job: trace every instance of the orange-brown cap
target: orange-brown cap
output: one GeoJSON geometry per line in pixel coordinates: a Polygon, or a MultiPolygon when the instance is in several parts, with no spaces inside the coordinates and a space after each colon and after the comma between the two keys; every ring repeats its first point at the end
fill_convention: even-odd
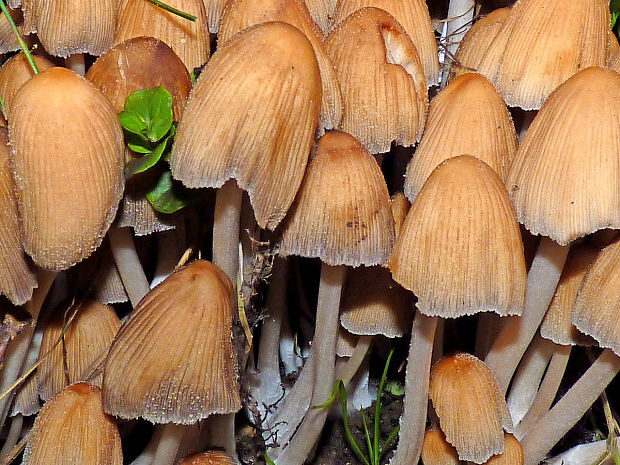
{"type": "Polygon", "coordinates": [[[380,168],[372,155],[351,135],[337,130],[326,134],[319,140],[315,157],[311,160],[299,193],[284,226],[280,254],[284,256],[295,255],[307,257],[317,257],[329,265],[347,265],[351,266],[384,264],[390,254],[394,241],[394,224],[389,202],[389,193],[380,168]]]}
{"type": "Polygon", "coordinates": [[[286,214],[301,183],[319,118],[321,95],[321,84],[319,68],[310,41],[296,28],[283,22],[270,22],[251,27],[238,34],[218,49],[204,69],[192,91],[183,117],[179,125],[170,161],[173,176],[189,187],[221,187],[229,178],[235,178],[240,187],[248,191],[257,222],[261,228],[274,229],[286,214]]]}
{"type": "Polygon", "coordinates": [[[190,71],[203,65],[209,59],[210,49],[210,40],[208,28],[208,22],[204,0],[166,0],[166,3],[173,7],[198,17],[194,23],[164,10],[148,1],[140,0],[120,0],[118,21],[113,44],[118,44],[128,39],[143,36],[151,36],[159,39],[171,47],[190,71]]]}
{"type": "Polygon", "coordinates": [[[281,21],[293,25],[305,34],[312,45],[320,70],[323,94],[321,112],[321,127],[325,129],[335,129],[339,127],[342,118],[343,106],[342,96],[334,68],[328,58],[323,43],[322,32],[314,22],[303,0],[265,0],[258,2],[254,0],[229,0],[220,27],[218,39],[220,43],[224,43],[237,33],[253,25],[270,21],[281,21]]]}
{"type": "Polygon", "coordinates": [[[402,26],[414,44],[421,60],[428,87],[438,84],[439,72],[438,49],[428,8],[425,0],[339,0],[333,18],[333,25],[337,25],[358,9],[366,7],[376,7],[384,10],[393,16],[402,26]]]}
{"type": "Polygon", "coordinates": [[[198,260],[177,271],[152,290],[140,303],[114,340],[105,365],[103,387],[105,411],[122,418],[131,419],[142,417],[154,423],[192,424],[213,414],[233,413],[240,409],[241,405],[236,378],[236,363],[231,340],[232,317],[235,300],[232,285],[222,270],[203,260],[198,260]]]}
{"type": "Polygon", "coordinates": [[[620,310],[620,286],[617,281],[620,276],[620,238],[613,243],[604,248],[590,267],[583,280],[572,311],[572,322],[579,330],[597,340],[601,347],[610,348],[615,354],[620,355],[620,321],[618,317],[620,310]]]}
{"type": "Polygon", "coordinates": [[[45,268],[56,270],[66,269],[90,255],[100,244],[116,213],[123,189],[123,165],[124,149],[122,130],[116,114],[108,100],[87,80],[64,68],[50,68],[26,82],[19,91],[12,106],[9,130],[11,149],[11,166],[14,176],[25,249],[37,264],[45,268]]]}
{"type": "Polygon", "coordinates": [[[330,32],[324,42],[328,55],[336,69],[344,100],[344,113],[341,129],[355,136],[372,153],[389,152],[392,141],[404,146],[413,146],[422,136],[428,103],[426,81],[417,50],[402,26],[388,13],[378,8],[363,8],[350,15],[330,32]]]}
{"type": "Polygon", "coordinates": [[[236,465],[238,462],[225,452],[221,451],[209,451],[186,457],[181,460],[178,465],[236,465]]]}
{"type": "MultiPolygon", "coordinates": [[[[41,354],[48,354],[37,368],[37,388],[42,399],[46,401],[64,388],[66,384],[84,380],[84,376],[88,375],[87,370],[99,357],[106,353],[121,325],[119,320],[112,307],[90,300],[80,304],[76,314],[64,336],[64,350],[62,343],[56,344],[62,336],[63,328],[71,314],[73,309],[69,309],[67,316],[62,312],[57,312],[48,323],[45,328],[41,345],[41,354]]],[[[91,383],[97,386],[101,386],[102,376],[97,376],[91,383]]]]}
{"type": "Polygon", "coordinates": [[[486,461],[493,455],[502,453],[504,449],[504,428],[511,431],[512,423],[508,409],[500,388],[491,371],[484,363],[472,355],[464,353],[460,353],[453,356],[443,358],[433,366],[431,372],[429,394],[440,421],[441,430],[445,433],[446,439],[457,451],[460,459],[480,463],[486,461]]]}
{"type": "Polygon", "coordinates": [[[527,110],[539,109],[547,97],[561,84],[580,70],[592,66],[606,66],[608,38],[610,16],[608,2],[604,0],[556,0],[551,9],[548,0],[517,0],[496,37],[488,49],[480,64],[479,71],[490,79],[509,106],[517,106],[527,110]]]}
{"type": "Polygon", "coordinates": [[[389,263],[394,280],[413,292],[418,298],[417,306],[422,313],[432,316],[457,317],[484,311],[492,311],[502,315],[520,315],[524,305],[526,282],[526,269],[520,231],[507,191],[498,175],[485,163],[471,156],[458,156],[445,161],[434,170],[424,185],[412,206],[398,238],[389,263]]]}
{"type": "Polygon", "coordinates": [[[459,465],[460,463],[457,452],[447,441],[442,431],[437,426],[431,426],[426,430],[422,444],[421,457],[423,465],[459,465]]]}
{"type": "Polygon", "coordinates": [[[37,286],[36,278],[29,266],[22,248],[19,225],[17,201],[15,196],[13,176],[9,168],[8,132],[6,128],[0,128],[0,267],[0,294],[5,295],[14,305],[22,305],[31,299],[33,289],[37,286]]]}
{"type": "Polygon", "coordinates": [[[554,91],[535,118],[518,149],[506,183],[517,212],[519,220],[530,232],[547,236],[564,246],[580,237],[604,228],[620,228],[620,137],[620,75],[611,70],[599,68],[589,68],[578,73],[554,91]]]}
{"type": "MultiPolygon", "coordinates": [[[[0,52],[2,54],[19,50],[21,48],[18,40],[8,21],[3,14],[0,18],[0,52]]],[[[9,12],[19,31],[23,38],[26,34],[23,27],[23,17],[21,9],[9,7],[9,12]]],[[[28,44],[29,40],[26,36],[24,41],[28,44]]]]}
{"type": "Polygon", "coordinates": [[[397,237],[408,213],[411,206],[410,202],[402,192],[399,192],[391,196],[390,203],[394,220],[396,236],[397,237]]]}
{"type": "Polygon", "coordinates": [[[488,164],[504,181],[507,177],[509,168],[517,149],[517,136],[509,111],[492,84],[480,74],[469,73],[455,79],[432,100],[424,133],[413,158],[408,165],[404,189],[406,195],[411,201],[415,199],[425,181],[436,166],[448,158],[464,154],[472,155],[488,164]]]}
{"type": "Polygon", "coordinates": [[[519,441],[511,434],[505,432],[504,439],[504,452],[498,455],[492,456],[484,465],[524,465],[524,455],[519,441]]]}
{"type": "Polygon", "coordinates": [[[68,387],[48,401],[41,410],[29,435],[23,461],[23,465],[122,465],[123,461],[120,435],[117,426],[112,418],[103,412],[100,389],[87,383],[78,383],[68,387]]]}
{"type": "Polygon", "coordinates": [[[79,53],[87,53],[97,56],[103,53],[112,46],[116,24],[118,5],[118,0],[75,0],[70,2],[51,0],[30,0],[23,3],[24,16],[27,23],[27,28],[37,32],[38,37],[47,52],[53,56],[66,57],[79,53]]]}

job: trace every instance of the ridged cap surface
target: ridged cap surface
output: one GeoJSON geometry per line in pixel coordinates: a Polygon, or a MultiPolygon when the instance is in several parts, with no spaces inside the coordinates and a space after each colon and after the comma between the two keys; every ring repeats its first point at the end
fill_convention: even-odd
{"type": "Polygon", "coordinates": [[[421,455],[423,465],[461,465],[456,451],[447,441],[442,431],[437,426],[431,426],[426,430],[423,441],[421,455]]]}
{"type": "Polygon", "coordinates": [[[511,434],[504,434],[504,452],[501,454],[492,456],[484,465],[524,465],[524,455],[519,441],[511,434]]]}
{"type": "Polygon", "coordinates": [[[237,461],[225,452],[221,451],[208,451],[202,453],[196,454],[185,458],[181,460],[178,465],[237,465],[237,461]]]}

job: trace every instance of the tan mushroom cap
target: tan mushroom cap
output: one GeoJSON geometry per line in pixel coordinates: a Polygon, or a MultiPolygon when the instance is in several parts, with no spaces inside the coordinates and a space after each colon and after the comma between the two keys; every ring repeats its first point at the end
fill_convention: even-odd
{"type": "Polygon", "coordinates": [[[398,237],[401,228],[405,220],[411,206],[411,204],[404,194],[405,193],[399,192],[390,197],[390,203],[394,219],[395,227],[396,237],[398,237]]]}
{"type": "Polygon", "coordinates": [[[599,68],[589,68],[578,73],[553,92],[533,121],[518,150],[508,177],[507,186],[516,209],[519,220],[530,232],[547,236],[564,246],[580,237],[604,228],[620,228],[620,119],[620,75],[610,70],[599,68]]]}
{"type": "Polygon", "coordinates": [[[441,359],[432,367],[430,378],[429,395],[439,418],[441,429],[445,434],[447,440],[457,451],[460,459],[480,463],[486,461],[493,455],[502,453],[504,449],[504,429],[511,430],[513,426],[508,409],[500,388],[491,371],[484,363],[472,355],[463,353],[441,359]]]}
{"type": "Polygon", "coordinates": [[[5,296],[15,305],[22,305],[31,299],[33,289],[37,286],[37,281],[27,262],[21,243],[17,202],[14,191],[14,181],[9,166],[9,160],[8,133],[6,128],[0,128],[0,257],[0,294],[5,296]]]}
{"type": "Polygon", "coordinates": [[[321,29],[324,34],[328,34],[332,25],[332,20],[337,4],[337,0],[304,0],[314,21],[321,29]]]}
{"type": "MultiPolygon", "coordinates": [[[[10,416],[15,416],[19,414],[23,415],[25,417],[37,414],[41,407],[40,399],[36,387],[36,377],[32,374],[17,388],[11,409],[10,416]]],[[[33,365],[25,365],[29,367],[33,365]]]]}
{"type": "Polygon", "coordinates": [[[402,26],[389,13],[377,8],[363,8],[350,15],[330,32],[324,42],[328,55],[336,70],[344,100],[344,112],[341,129],[357,138],[373,154],[389,152],[392,142],[405,146],[411,146],[420,140],[424,127],[428,102],[426,81],[417,50],[402,26]]]}
{"type": "Polygon", "coordinates": [[[501,315],[520,315],[524,305],[526,282],[526,269],[520,231],[508,194],[499,176],[483,162],[471,156],[460,156],[449,159],[437,167],[427,180],[412,206],[394,248],[389,264],[394,280],[413,292],[418,298],[417,308],[426,315],[452,318],[490,310],[501,315]]]}
{"type": "Polygon", "coordinates": [[[620,321],[618,317],[620,310],[620,287],[619,283],[620,271],[620,238],[615,242],[603,249],[596,259],[590,266],[582,283],[572,311],[572,322],[579,330],[597,340],[600,346],[611,349],[616,355],[620,355],[620,321]]]}
{"type": "Polygon", "coordinates": [[[166,3],[173,7],[198,17],[195,22],[189,21],[174,14],[166,11],[151,3],[143,0],[115,0],[120,1],[118,22],[113,43],[118,44],[134,37],[147,36],[156,37],[171,47],[190,71],[203,65],[209,59],[210,49],[210,38],[208,28],[208,21],[204,0],[166,0],[166,3]]]}
{"type": "Polygon", "coordinates": [[[25,22],[28,32],[37,32],[38,37],[47,52],[53,56],[66,57],[79,53],[87,53],[97,56],[109,49],[113,44],[114,34],[117,18],[118,0],[75,0],[70,2],[54,0],[27,0],[23,5],[25,22]]]}
{"type": "Polygon", "coordinates": [[[45,404],[36,419],[29,435],[23,461],[23,465],[122,465],[123,461],[120,434],[114,420],[103,412],[100,389],[87,383],[78,383],[68,387],[45,404]]]}
{"type": "Polygon", "coordinates": [[[481,62],[488,49],[495,39],[505,20],[510,12],[510,8],[499,8],[475,22],[463,38],[459,45],[451,64],[450,75],[452,78],[470,72],[477,72],[481,62]]]}
{"type": "Polygon", "coordinates": [[[56,270],[66,269],[90,255],[100,244],[116,213],[123,189],[123,135],[116,113],[106,98],[87,80],[64,68],[50,68],[26,82],[17,94],[11,112],[9,131],[11,148],[11,166],[14,175],[25,250],[40,267],[56,270]]]}
{"type": "Polygon", "coordinates": [[[425,0],[339,0],[333,16],[333,26],[337,25],[355,11],[365,7],[376,7],[384,10],[393,16],[401,25],[407,33],[415,46],[421,60],[428,87],[438,85],[439,73],[438,49],[428,8],[425,0]]]}
{"type": "Polygon", "coordinates": [[[189,187],[220,187],[229,179],[234,178],[239,186],[248,192],[257,222],[261,228],[274,229],[285,216],[301,183],[316,129],[318,125],[321,97],[321,84],[319,68],[311,45],[306,36],[293,26],[280,22],[270,22],[248,28],[219,48],[206,66],[193,89],[183,117],[179,125],[170,161],[173,176],[189,187]]]}
{"type": "Polygon", "coordinates": [[[227,4],[227,0],[203,0],[205,7],[208,23],[208,29],[211,34],[217,34],[219,30],[221,19],[225,11],[225,8],[227,4]]]}
{"type": "Polygon", "coordinates": [[[235,299],[232,285],[222,270],[209,262],[198,260],[177,271],[152,290],[141,302],[116,337],[109,352],[104,371],[103,394],[106,411],[121,418],[132,419],[141,417],[155,423],[192,424],[213,414],[233,413],[240,409],[241,405],[236,378],[236,363],[231,340],[231,329],[235,299]]]}
{"type": "MultiPolygon", "coordinates": [[[[19,53],[6,61],[0,70],[0,94],[4,101],[4,111],[6,119],[10,118],[10,110],[17,93],[24,83],[34,76],[33,71],[26,57],[23,53],[19,53]]],[[[33,58],[38,68],[41,72],[54,66],[54,64],[46,58],[38,55],[33,55],[33,58]]]]}
{"type": "Polygon", "coordinates": [[[431,426],[426,430],[422,444],[421,457],[423,465],[459,465],[460,463],[457,452],[447,441],[442,431],[437,426],[431,426]]]}
{"type": "Polygon", "coordinates": [[[185,458],[181,460],[178,465],[236,465],[238,462],[225,452],[221,451],[208,451],[202,453],[196,454],[185,458]]]}
{"type": "Polygon", "coordinates": [[[358,341],[359,337],[351,333],[345,329],[341,326],[339,326],[337,335],[336,346],[336,355],[339,357],[351,357],[353,354],[358,341]]]}
{"type": "MultiPolygon", "coordinates": [[[[0,52],[2,54],[15,51],[20,50],[20,45],[14,32],[5,16],[1,14],[0,19],[0,52]]],[[[28,45],[30,41],[28,37],[24,37],[25,35],[23,26],[23,15],[20,9],[9,7],[9,11],[12,18],[18,28],[18,30],[28,45]]]]}
{"type": "Polygon", "coordinates": [[[506,433],[504,436],[504,452],[501,454],[492,456],[484,465],[524,465],[524,455],[519,441],[511,434],[506,433]]]}
{"type": "MultiPolygon", "coordinates": [[[[62,312],[57,312],[45,327],[40,354],[48,354],[37,368],[37,389],[42,399],[46,401],[59,392],[66,386],[67,382],[72,383],[83,380],[92,364],[99,358],[106,353],[121,325],[119,320],[112,307],[91,300],[81,303],[74,318],[64,336],[64,351],[62,343],[57,344],[62,335],[63,327],[72,312],[65,316],[62,312]]],[[[100,388],[103,376],[99,375],[89,382],[100,388]]]]}
{"type": "Polygon", "coordinates": [[[303,183],[285,224],[279,253],[284,256],[294,255],[306,257],[317,257],[329,265],[347,265],[355,267],[361,265],[376,265],[386,263],[395,239],[394,223],[389,202],[389,193],[380,168],[372,155],[351,135],[337,130],[326,134],[319,140],[315,155],[308,166],[303,183]]]}
{"type": "Polygon", "coordinates": [[[604,0],[556,0],[550,9],[548,0],[517,0],[499,32],[480,63],[479,72],[485,75],[496,87],[509,106],[517,106],[527,110],[539,109],[548,96],[560,85],[577,72],[590,66],[606,66],[610,14],[608,2],[604,0]]]}
{"type": "Polygon", "coordinates": [[[431,172],[443,161],[458,155],[469,154],[485,162],[505,181],[511,164],[517,149],[517,135],[508,109],[492,84],[480,74],[468,73],[455,79],[432,100],[423,136],[407,168],[404,190],[410,201],[414,200],[431,172]]]}
{"type": "Polygon", "coordinates": [[[555,344],[568,345],[593,345],[593,341],[575,328],[571,320],[572,309],[580,286],[590,265],[594,262],[600,251],[600,248],[587,243],[572,245],[553,297],[540,327],[540,333],[542,337],[552,340],[555,344]]]}
{"type": "MultiPolygon", "coordinates": [[[[122,111],[126,100],[134,91],[162,86],[170,92],[173,103],[172,107],[174,120],[179,121],[192,86],[190,76],[184,64],[169,46],[154,37],[136,37],[123,42],[115,46],[99,58],[91,67],[86,76],[110,101],[118,114],[122,111]]],[[[179,215],[164,215],[156,212],[146,198],[146,194],[152,187],[162,173],[158,171],[144,173],[128,180],[117,221],[118,227],[132,227],[136,235],[146,235],[156,232],[174,229],[179,215]]],[[[126,149],[124,161],[129,162],[133,157],[140,156],[126,149]]]]}
{"type": "Polygon", "coordinates": [[[92,281],[92,298],[104,304],[109,304],[127,302],[129,299],[109,246],[105,241],[101,248],[101,252],[102,257],[97,261],[93,260],[92,266],[95,266],[97,271],[92,281]]]}
{"type": "Polygon", "coordinates": [[[343,102],[339,84],[335,71],[326,53],[323,43],[322,32],[314,22],[303,0],[229,0],[220,27],[218,39],[220,44],[224,43],[237,33],[253,25],[270,21],[281,21],[293,25],[305,34],[312,45],[320,70],[323,94],[321,112],[321,127],[325,129],[335,129],[339,127],[342,118],[343,102]]]}

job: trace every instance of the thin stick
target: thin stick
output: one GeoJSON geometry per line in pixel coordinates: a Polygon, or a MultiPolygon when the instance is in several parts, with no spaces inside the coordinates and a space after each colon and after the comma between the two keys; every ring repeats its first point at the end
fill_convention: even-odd
{"type": "Polygon", "coordinates": [[[197,17],[188,13],[184,12],[162,2],[158,0],[146,0],[149,2],[169,12],[179,16],[190,21],[195,22],[197,19],[197,17]]]}
{"type": "Polygon", "coordinates": [[[29,50],[27,45],[21,36],[16,25],[15,24],[5,4],[4,0],[0,0],[0,8],[5,15],[18,41],[20,46],[26,57],[35,75],[39,74],[39,70],[29,50]]]}

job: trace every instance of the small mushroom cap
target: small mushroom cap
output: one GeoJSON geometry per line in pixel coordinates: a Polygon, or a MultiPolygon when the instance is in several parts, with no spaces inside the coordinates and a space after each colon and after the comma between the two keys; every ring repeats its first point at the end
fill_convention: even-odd
{"type": "MultiPolygon", "coordinates": [[[[80,304],[76,314],[64,336],[64,351],[62,344],[56,344],[62,336],[63,326],[67,323],[66,319],[70,316],[71,312],[65,317],[64,312],[57,312],[45,327],[40,354],[48,354],[37,368],[37,389],[42,399],[46,401],[64,388],[67,383],[67,374],[70,383],[83,380],[89,367],[102,355],[106,353],[121,325],[119,320],[112,307],[100,303],[96,301],[87,301],[80,304]],[[66,373],[64,360],[66,360],[66,373]]],[[[101,386],[102,378],[100,374],[90,383],[99,387],[101,386]]]]}
{"type": "Polygon", "coordinates": [[[114,420],[103,412],[100,389],[87,383],[77,383],[68,387],[48,401],[41,410],[30,433],[24,455],[23,465],[122,465],[123,461],[120,435],[114,420]]]}
{"type": "Polygon", "coordinates": [[[341,129],[353,135],[373,154],[388,152],[392,142],[405,146],[412,146],[421,138],[428,105],[426,80],[416,48],[403,28],[389,13],[377,8],[363,8],[350,15],[330,32],[324,42],[328,55],[336,70],[344,100],[344,113],[341,129]]]}
{"type": "Polygon", "coordinates": [[[102,257],[93,261],[91,266],[96,266],[96,271],[92,283],[92,295],[93,299],[104,304],[122,303],[128,301],[129,299],[112,254],[109,244],[104,242],[101,252],[102,257]]]}
{"type": "MultiPolygon", "coordinates": [[[[17,38],[6,17],[3,14],[0,18],[0,53],[4,54],[10,52],[18,51],[21,47],[17,38]]],[[[23,27],[23,16],[21,10],[9,6],[9,11],[12,18],[18,28],[18,30],[24,39],[28,47],[30,42],[28,37],[24,37],[26,34],[23,27]]]]}
{"type": "Polygon", "coordinates": [[[70,2],[66,0],[29,0],[23,4],[24,16],[27,28],[37,32],[38,37],[47,52],[53,56],[64,57],[79,53],[87,53],[97,56],[109,49],[113,43],[117,17],[118,0],[74,0],[70,2]]]}
{"type": "Polygon", "coordinates": [[[351,135],[337,130],[326,134],[319,140],[315,157],[311,160],[299,193],[284,226],[280,252],[282,256],[296,255],[306,257],[317,257],[329,265],[347,265],[351,266],[384,264],[389,256],[394,242],[394,223],[389,203],[389,193],[381,171],[374,157],[351,135]]]}
{"type": "Polygon", "coordinates": [[[234,413],[240,409],[241,405],[236,378],[236,362],[231,341],[233,310],[235,304],[233,288],[224,272],[209,262],[197,260],[174,273],[151,291],[140,303],[114,340],[107,359],[104,372],[103,395],[106,412],[127,419],[143,418],[154,423],[192,424],[212,414],[234,413]]]}
{"type": "Polygon", "coordinates": [[[333,18],[333,25],[337,25],[354,12],[365,7],[376,7],[384,10],[393,16],[402,26],[414,44],[421,60],[428,87],[438,85],[439,71],[438,49],[428,8],[425,0],[339,0],[333,18]]]}
{"type": "Polygon", "coordinates": [[[445,160],[458,155],[469,154],[485,162],[505,181],[511,164],[517,149],[517,135],[508,109],[492,84],[480,74],[469,73],[455,79],[431,101],[424,134],[407,169],[404,191],[409,200],[414,200],[433,169],[445,160]]]}
{"type": "Polygon", "coordinates": [[[571,322],[571,312],[580,286],[590,265],[594,262],[600,251],[600,247],[596,247],[586,243],[573,245],[570,250],[554,295],[540,327],[540,333],[542,337],[552,340],[555,344],[568,345],[593,345],[592,339],[579,332],[571,322]]]}
{"type": "Polygon", "coordinates": [[[31,299],[33,290],[37,285],[36,277],[29,267],[21,243],[21,237],[19,225],[17,201],[14,191],[14,183],[12,174],[9,168],[9,161],[8,132],[6,128],[0,128],[0,270],[0,294],[4,295],[15,305],[22,305],[31,299]]]}
{"type": "Polygon", "coordinates": [[[209,59],[210,49],[209,29],[204,0],[166,0],[166,3],[173,7],[198,17],[195,22],[189,21],[174,14],[166,11],[151,3],[143,0],[120,0],[118,22],[114,39],[115,45],[135,37],[146,36],[156,37],[171,47],[190,71],[203,65],[209,59]]]}
{"type": "Polygon", "coordinates": [[[580,237],[604,228],[620,228],[620,140],[617,136],[620,132],[620,75],[611,70],[599,68],[589,68],[578,73],[554,91],[533,121],[517,152],[506,183],[517,212],[519,220],[530,232],[547,236],[564,246],[580,237]]]}
{"type": "Polygon", "coordinates": [[[341,326],[339,326],[337,335],[336,348],[336,355],[339,357],[351,357],[353,354],[359,338],[345,329],[341,326]]]}
{"type": "Polygon", "coordinates": [[[421,453],[421,457],[423,465],[459,465],[460,463],[457,452],[447,441],[442,431],[437,426],[431,426],[426,430],[423,441],[421,453]]]}
{"type": "Polygon", "coordinates": [[[87,80],[64,68],[50,68],[26,82],[17,94],[12,108],[9,132],[11,148],[11,167],[14,175],[25,250],[39,266],[54,270],[66,269],[90,255],[100,244],[116,213],[123,189],[123,163],[124,151],[122,130],[116,114],[108,100],[87,80]]]}
{"type": "Polygon", "coordinates": [[[178,465],[236,465],[238,462],[225,452],[221,451],[209,451],[205,452],[186,457],[180,461],[178,465]]]}
{"type": "Polygon", "coordinates": [[[485,163],[473,157],[465,155],[449,159],[438,166],[429,177],[412,206],[399,235],[389,264],[394,280],[413,292],[418,298],[417,306],[421,312],[430,316],[456,317],[490,310],[501,315],[520,315],[524,305],[526,282],[526,268],[520,230],[505,187],[498,175],[485,163]]]}
{"type": "Polygon", "coordinates": [[[280,22],[271,22],[253,26],[238,34],[218,49],[202,72],[192,91],[183,117],[179,125],[170,161],[173,176],[189,187],[221,187],[228,179],[235,178],[239,186],[248,192],[257,222],[261,228],[274,229],[286,214],[301,183],[319,118],[321,95],[321,84],[319,68],[311,45],[305,35],[293,26],[280,22]]]}
{"type": "Polygon", "coordinates": [[[556,0],[550,9],[548,0],[518,0],[512,8],[501,29],[487,51],[479,67],[479,72],[485,75],[496,87],[509,106],[517,106],[527,110],[539,109],[548,96],[561,84],[580,70],[593,66],[604,66],[606,62],[610,16],[608,2],[604,0],[556,0]]]}
{"type": "MultiPolygon", "coordinates": [[[[37,414],[41,407],[41,403],[36,386],[36,377],[31,375],[17,388],[11,409],[10,416],[15,416],[19,414],[23,415],[25,417],[37,414]]],[[[27,364],[28,368],[33,364],[27,364]]]]}
{"type": "Polygon", "coordinates": [[[321,127],[325,129],[335,129],[340,126],[343,110],[343,102],[339,84],[335,71],[325,51],[322,32],[314,22],[303,0],[229,0],[222,21],[218,38],[220,44],[226,42],[235,34],[253,25],[270,21],[281,21],[293,25],[306,35],[312,45],[319,67],[321,76],[323,96],[321,106],[321,127]]]}
{"type": "Polygon", "coordinates": [[[524,455],[519,441],[511,434],[505,432],[504,439],[504,452],[498,455],[492,456],[484,465],[524,465],[524,455]]]}
{"type": "Polygon", "coordinates": [[[399,192],[390,197],[390,204],[394,220],[396,236],[398,236],[401,228],[405,220],[411,206],[411,204],[404,194],[405,193],[399,192]]]}
{"type": "Polygon", "coordinates": [[[429,394],[439,419],[441,428],[450,444],[456,448],[460,459],[480,463],[486,461],[493,455],[502,453],[504,449],[504,430],[512,430],[512,423],[506,402],[498,384],[489,368],[481,361],[472,355],[464,353],[460,353],[453,356],[443,358],[432,367],[430,378],[429,394]]]}
{"type": "Polygon", "coordinates": [[[590,266],[583,280],[572,311],[572,322],[579,330],[597,340],[600,346],[611,349],[616,355],[620,355],[620,321],[618,317],[620,310],[620,287],[619,283],[620,271],[620,238],[602,250],[596,259],[590,266]]]}

